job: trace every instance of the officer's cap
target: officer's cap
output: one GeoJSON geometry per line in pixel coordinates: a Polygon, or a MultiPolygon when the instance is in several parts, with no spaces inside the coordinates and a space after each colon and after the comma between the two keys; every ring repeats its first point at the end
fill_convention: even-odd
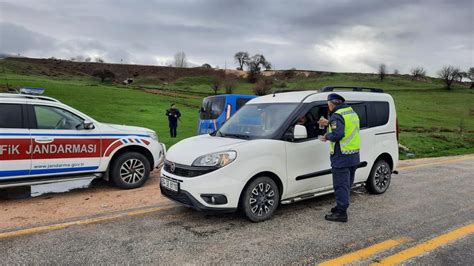
{"type": "Polygon", "coordinates": [[[341,96],[335,93],[332,93],[328,95],[327,101],[338,100],[344,102],[345,102],[345,99],[341,96]]]}

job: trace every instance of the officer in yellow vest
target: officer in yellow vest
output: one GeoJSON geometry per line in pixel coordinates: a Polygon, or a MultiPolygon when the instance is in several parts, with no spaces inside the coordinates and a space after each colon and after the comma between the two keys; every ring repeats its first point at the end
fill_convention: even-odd
{"type": "Polygon", "coordinates": [[[359,118],[352,108],[345,104],[345,99],[341,96],[334,93],[328,94],[328,106],[330,113],[330,117],[329,121],[323,118],[319,119],[319,124],[328,127],[327,133],[323,136],[319,136],[321,141],[330,141],[330,145],[331,155],[330,155],[333,178],[333,187],[335,192],[336,202],[336,206],[331,209],[331,214],[325,216],[325,219],[330,221],[347,222],[347,209],[349,206],[349,199],[351,188],[353,184],[356,169],[360,162],[359,150],[360,148],[360,137],[359,133],[360,125],[359,118]]]}

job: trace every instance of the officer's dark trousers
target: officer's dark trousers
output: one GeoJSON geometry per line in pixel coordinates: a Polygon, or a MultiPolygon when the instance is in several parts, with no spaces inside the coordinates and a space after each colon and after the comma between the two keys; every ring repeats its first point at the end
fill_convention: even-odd
{"type": "Polygon", "coordinates": [[[332,168],[333,182],[333,188],[334,188],[338,212],[345,213],[349,205],[349,200],[351,188],[354,182],[355,172],[357,168],[355,165],[354,167],[338,168],[332,168]]]}
{"type": "Polygon", "coordinates": [[[171,122],[169,125],[170,131],[170,135],[173,139],[174,138],[177,136],[177,124],[173,124],[171,122]]]}

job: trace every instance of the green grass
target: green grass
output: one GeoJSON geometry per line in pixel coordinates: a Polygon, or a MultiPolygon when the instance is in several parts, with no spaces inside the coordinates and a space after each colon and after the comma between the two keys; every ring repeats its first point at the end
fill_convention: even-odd
{"type": "MultiPolygon", "coordinates": [[[[88,76],[75,76],[63,75],[51,77],[46,75],[47,71],[36,65],[0,59],[0,71],[5,67],[5,73],[0,73],[0,86],[5,87],[5,77],[14,87],[26,86],[46,87],[46,95],[54,97],[100,121],[146,127],[157,131],[161,140],[169,147],[181,139],[196,135],[198,120],[198,108],[203,97],[214,94],[211,89],[214,76],[188,77],[166,83],[158,80],[138,77],[132,87],[100,82],[88,76]],[[172,102],[176,102],[182,114],[181,121],[178,128],[178,139],[169,138],[167,118],[164,113],[172,102]],[[160,89],[174,96],[155,95],[143,92],[142,87],[160,89]]],[[[274,81],[274,85],[280,87],[282,83],[289,89],[315,89],[330,85],[350,85],[382,88],[394,97],[401,129],[401,143],[409,148],[416,157],[424,157],[474,153],[474,92],[463,85],[455,85],[452,91],[445,90],[439,79],[428,78],[426,82],[414,81],[408,76],[389,76],[381,83],[375,74],[333,73],[311,78],[298,78],[274,81]]],[[[234,93],[251,94],[253,85],[241,79],[237,81],[234,93]]],[[[401,154],[401,158],[406,158],[406,154],[401,154]]]]}

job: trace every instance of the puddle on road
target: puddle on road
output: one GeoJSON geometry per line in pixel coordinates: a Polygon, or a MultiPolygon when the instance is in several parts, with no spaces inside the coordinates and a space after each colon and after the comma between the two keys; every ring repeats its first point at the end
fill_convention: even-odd
{"type": "Polygon", "coordinates": [[[62,193],[71,191],[71,190],[87,188],[89,187],[93,179],[89,179],[91,180],[79,180],[63,182],[53,183],[49,184],[37,185],[31,186],[31,191],[30,196],[33,197],[37,197],[45,194],[54,193],[62,193]]]}

